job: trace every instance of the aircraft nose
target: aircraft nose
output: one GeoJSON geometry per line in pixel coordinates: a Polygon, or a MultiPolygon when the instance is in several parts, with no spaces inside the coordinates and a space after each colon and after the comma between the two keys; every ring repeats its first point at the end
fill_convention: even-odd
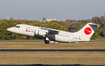
{"type": "Polygon", "coordinates": [[[7,31],[11,31],[11,28],[7,28],[7,31]]]}
{"type": "Polygon", "coordinates": [[[8,31],[11,29],[7,28],[7,32],[8,31]]]}

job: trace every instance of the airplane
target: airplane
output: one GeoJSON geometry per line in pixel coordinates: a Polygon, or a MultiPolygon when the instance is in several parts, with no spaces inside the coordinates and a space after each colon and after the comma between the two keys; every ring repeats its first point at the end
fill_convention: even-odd
{"type": "Polygon", "coordinates": [[[13,33],[15,33],[21,35],[27,36],[34,37],[41,39],[44,39],[45,44],[49,44],[51,40],[52,41],[64,43],[63,42],[69,43],[76,42],[85,41],[89,41],[91,37],[97,28],[98,26],[99,28],[99,25],[94,23],[88,23],[78,31],[76,32],[70,32],[58,30],[49,28],[42,27],[38,26],[34,26],[23,24],[19,24],[13,27],[8,28],[7,31],[9,31],[13,33]]]}

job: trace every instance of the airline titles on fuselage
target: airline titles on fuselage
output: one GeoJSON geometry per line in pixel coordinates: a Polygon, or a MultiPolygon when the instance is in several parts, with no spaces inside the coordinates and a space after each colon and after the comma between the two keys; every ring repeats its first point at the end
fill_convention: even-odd
{"type": "Polygon", "coordinates": [[[34,29],[26,28],[26,32],[30,32],[34,33],[34,29]]]}

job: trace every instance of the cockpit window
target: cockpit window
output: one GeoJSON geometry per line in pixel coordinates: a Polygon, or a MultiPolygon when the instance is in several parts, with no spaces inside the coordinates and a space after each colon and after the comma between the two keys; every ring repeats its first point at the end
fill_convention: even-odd
{"type": "Polygon", "coordinates": [[[20,28],[20,26],[19,26],[15,26],[13,27],[20,28]]]}

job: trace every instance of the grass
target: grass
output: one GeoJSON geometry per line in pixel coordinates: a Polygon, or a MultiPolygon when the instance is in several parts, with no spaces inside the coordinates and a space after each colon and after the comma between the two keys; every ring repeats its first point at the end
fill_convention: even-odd
{"type": "Polygon", "coordinates": [[[74,64],[89,65],[105,65],[105,52],[0,52],[0,64],[19,64],[17,65],[22,64],[53,64],[51,65],[58,64],[56,65],[60,64],[58,65],[67,64],[74,64]]]}
{"type": "Polygon", "coordinates": [[[102,40],[93,40],[89,42],[85,42],[73,43],[59,43],[49,44],[45,44],[45,43],[40,41],[39,43],[39,41],[37,42],[38,41],[34,42],[33,41],[31,42],[32,41],[26,42],[23,40],[22,39],[21,43],[19,39],[16,43],[16,41],[11,41],[13,42],[8,41],[4,42],[6,41],[1,41],[0,44],[0,49],[105,49],[105,41],[101,39],[102,40]]]}
{"type": "MultiPolygon", "coordinates": [[[[0,64],[13,64],[11,65],[16,64],[14,65],[19,64],[17,65],[22,64],[43,64],[47,65],[45,64],[56,65],[69,64],[73,65],[72,64],[90,65],[105,65],[105,52],[0,52],[0,64]]],[[[32,40],[33,41],[29,40],[30,41],[22,40],[23,41],[20,40],[16,41],[18,40],[6,41],[0,41],[0,49],[105,49],[105,39],[98,39],[96,40],[91,40],[90,42],[86,42],[72,43],[59,43],[49,44],[45,44],[42,40],[40,41],[34,41],[32,40]]]]}
{"type": "Polygon", "coordinates": [[[0,40],[0,42],[43,42],[45,40],[0,40]]]}

